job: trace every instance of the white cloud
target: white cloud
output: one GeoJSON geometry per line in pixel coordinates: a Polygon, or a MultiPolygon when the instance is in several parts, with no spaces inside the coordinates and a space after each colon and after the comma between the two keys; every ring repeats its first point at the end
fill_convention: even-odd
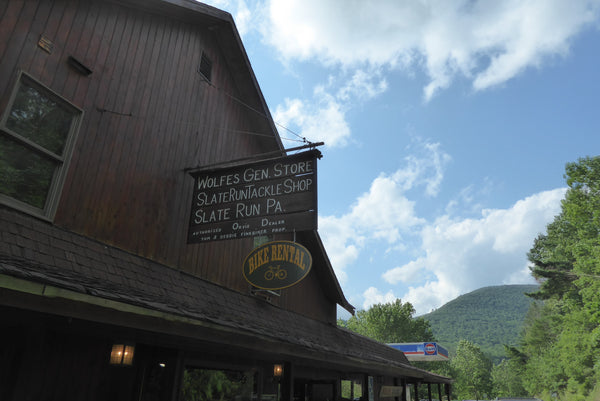
{"type": "MultiPolygon", "coordinates": [[[[374,98],[387,89],[387,82],[377,74],[369,74],[362,70],[355,70],[347,81],[340,85],[332,77],[327,84],[315,87],[312,101],[297,99],[285,99],[284,104],[277,106],[274,115],[274,119],[278,125],[295,131],[295,127],[299,127],[298,135],[312,142],[323,142],[330,147],[342,147],[348,144],[352,132],[346,119],[346,113],[358,103],[374,98]],[[338,84],[340,88],[334,89],[338,84]]],[[[288,133],[282,132],[283,138],[298,139],[288,133]]]]}
{"type": "Polygon", "coordinates": [[[356,260],[360,253],[359,249],[362,245],[364,238],[358,234],[357,230],[353,226],[351,219],[347,218],[337,218],[333,216],[324,216],[319,218],[319,229],[329,257],[335,270],[337,277],[341,284],[345,283],[348,277],[345,268],[356,260]]]}
{"type": "Polygon", "coordinates": [[[413,304],[419,313],[425,313],[459,295],[489,285],[533,282],[527,271],[527,260],[526,255],[538,234],[544,232],[546,226],[560,210],[560,201],[564,197],[565,189],[558,189],[539,193],[518,201],[511,207],[507,209],[483,210],[479,219],[454,219],[446,215],[438,218],[431,224],[424,226],[420,233],[422,240],[421,250],[424,256],[408,263],[385,272],[382,277],[391,284],[409,281],[409,277],[424,277],[432,273],[436,280],[430,280],[424,284],[411,287],[403,299],[413,304]]]}
{"type": "Polygon", "coordinates": [[[425,184],[425,193],[429,196],[437,196],[443,177],[444,166],[451,161],[451,157],[440,149],[440,143],[426,143],[422,145],[427,156],[425,157],[414,155],[406,157],[407,165],[408,166],[394,173],[394,180],[401,183],[403,188],[407,190],[411,188],[419,181],[425,184]]]}
{"type": "Polygon", "coordinates": [[[476,91],[506,82],[528,68],[540,66],[546,59],[566,54],[573,37],[598,18],[599,0],[518,0],[496,1],[444,0],[401,2],[390,0],[378,2],[376,6],[368,2],[337,0],[290,0],[284,1],[267,1],[270,20],[266,40],[278,50],[284,58],[305,60],[316,58],[326,65],[354,66],[366,64],[391,67],[424,67],[430,80],[424,89],[425,98],[430,99],[437,91],[448,87],[458,75],[471,80],[476,91]]]}
{"type": "Polygon", "coordinates": [[[368,228],[373,238],[385,240],[391,243],[395,242],[401,239],[400,232],[423,222],[415,215],[414,208],[414,202],[407,199],[404,195],[399,183],[391,177],[381,175],[372,182],[369,191],[361,196],[354,205],[351,212],[348,216],[358,227],[368,228]]]}
{"type": "Polygon", "coordinates": [[[327,216],[320,217],[319,222],[320,232],[329,256],[340,282],[344,283],[347,276],[345,269],[356,260],[368,241],[376,241],[395,248],[402,248],[403,236],[412,236],[413,231],[417,231],[425,223],[424,219],[417,216],[415,209],[415,202],[408,199],[406,193],[422,185],[426,193],[431,192],[432,183],[437,183],[442,178],[444,165],[449,161],[449,156],[442,151],[438,144],[424,143],[418,157],[414,155],[406,158],[406,165],[391,175],[381,174],[373,180],[368,191],[360,196],[347,213],[341,217],[327,216]]]}
{"type": "MultiPolygon", "coordinates": [[[[297,126],[301,128],[297,135],[311,142],[324,142],[329,146],[333,147],[346,145],[350,136],[350,128],[345,118],[345,114],[342,109],[342,105],[329,95],[325,93],[320,93],[318,103],[307,103],[299,99],[286,99],[284,105],[278,105],[273,116],[278,125],[295,130],[289,127],[297,126]]],[[[283,138],[298,139],[294,136],[284,131],[281,133],[283,138]]]]}
{"type": "Polygon", "coordinates": [[[364,301],[362,306],[364,310],[366,310],[375,304],[382,304],[395,302],[397,298],[391,290],[384,294],[382,294],[379,290],[374,287],[370,287],[363,293],[364,301]]]}
{"type": "Polygon", "coordinates": [[[419,258],[420,259],[413,260],[402,266],[389,270],[383,274],[383,278],[387,281],[391,283],[395,284],[399,282],[406,283],[416,282],[420,280],[422,272],[427,270],[426,263],[425,259],[419,258]]]}
{"type": "Polygon", "coordinates": [[[252,13],[246,4],[244,0],[238,0],[236,9],[237,9],[236,13],[233,17],[237,28],[241,36],[243,36],[251,30],[253,17],[252,18],[252,13]]]}
{"type": "Polygon", "coordinates": [[[373,70],[370,71],[358,70],[353,71],[352,77],[341,87],[337,93],[338,99],[348,102],[357,99],[364,101],[369,100],[376,97],[387,90],[388,84],[384,78],[381,78],[381,72],[373,70]]]}
{"type": "Polygon", "coordinates": [[[429,282],[419,287],[411,287],[405,296],[405,302],[410,302],[416,310],[416,316],[430,312],[440,306],[464,293],[448,284],[444,281],[435,281],[433,282],[429,282]]]}

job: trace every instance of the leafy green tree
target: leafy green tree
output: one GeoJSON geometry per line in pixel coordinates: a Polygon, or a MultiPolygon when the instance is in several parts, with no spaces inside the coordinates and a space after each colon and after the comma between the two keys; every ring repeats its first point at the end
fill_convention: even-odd
{"type": "Polygon", "coordinates": [[[356,314],[346,321],[342,320],[338,320],[338,325],[365,336],[384,343],[407,342],[418,342],[433,341],[434,339],[429,322],[421,318],[412,318],[415,311],[414,307],[409,302],[403,303],[398,299],[392,303],[376,304],[367,310],[358,310],[356,314]]]}
{"type": "Polygon", "coordinates": [[[506,347],[506,351],[508,357],[492,367],[491,374],[493,389],[493,393],[498,397],[528,397],[529,394],[523,385],[522,377],[524,369],[524,355],[514,347],[506,347]]]}
{"type": "Polygon", "coordinates": [[[567,378],[561,365],[557,363],[557,357],[555,345],[560,333],[564,316],[560,302],[553,300],[548,300],[543,302],[536,302],[532,304],[526,316],[524,329],[521,340],[522,344],[519,351],[514,350],[514,353],[519,353],[522,367],[522,382],[525,389],[531,394],[537,395],[558,393],[566,384],[567,378]]]}
{"type": "Polygon", "coordinates": [[[454,394],[457,398],[464,399],[473,399],[478,400],[491,398],[493,389],[491,373],[492,363],[485,355],[478,346],[466,340],[461,340],[457,346],[456,355],[451,359],[451,364],[455,373],[455,379],[454,394]]]}
{"type": "Polygon", "coordinates": [[[600,157],[587,158],[567,164],[565,176],[568,187],[560,213],[547,227],[547,233],[537,237],[529,254],[533,274],[541,283],[540,290],[530,295],[545,302],[543,306],[536,306],[527,322],[523,338],[522,350],[526,358],[524,374],[524,385],[530,392],[541,395],[555,394],[566,399],[584,400],[597,394],[600,375],[600,296],[600,157]]]}
{"type": "Polygon", "coordinates": [[[547,233],[537,237],[529,254],[529,258],[533,265],[532,270],[533,275],[541,280],[541,290],[531,295],[542,300],[553,298],[575,301],[583,300],[585,309],[592,312],[596,321],[600,323],[600,261],[600,157],[580,159],[577,163],[567,163],[565,176],[569,188],[562,203],[561,213],[547,227],[547,233]]]}

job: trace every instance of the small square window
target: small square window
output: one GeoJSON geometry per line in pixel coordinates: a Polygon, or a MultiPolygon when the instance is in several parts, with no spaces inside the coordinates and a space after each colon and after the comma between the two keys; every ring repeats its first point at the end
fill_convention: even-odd
{"type": "Polygon", "coordinates": [[[66,169],[83,113],[82,111],[41,84],[25,73],[21,73],[0,123],[0,201],[26,211],[51,218],[55,212],[66,169]]]}

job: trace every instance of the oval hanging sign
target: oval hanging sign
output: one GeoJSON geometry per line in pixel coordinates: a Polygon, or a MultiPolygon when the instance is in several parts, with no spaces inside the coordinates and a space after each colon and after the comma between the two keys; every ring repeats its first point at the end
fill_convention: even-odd
{"type": "Polygon", "coordinates": [[[297,243],[286,241],[273,241],[256,248],[246,257],[243,267],[243,274],[246,280],[252,285],[259,288],[269,290],[277,290],[293,286],[299,282],[307,276],[312,266],[312,257],[309,251],[303,246],[297,243]]]}

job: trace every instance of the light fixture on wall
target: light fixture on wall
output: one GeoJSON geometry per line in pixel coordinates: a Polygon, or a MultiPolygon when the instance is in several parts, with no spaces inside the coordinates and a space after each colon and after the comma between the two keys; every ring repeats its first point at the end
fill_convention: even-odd
{"type": "Polygon", "coordinates": [[[279,377],[283,376],[283,365],[281,364],[274,364],[273,369],[273,373],[274,377],[279,377]]]}
{"type": "Polygon", "coordinates": [[[130,343],[129,344],[123,343],[119,343],[117,344],[113,344],[110,357],[110,365],[130,366],[133,364],[133,360],[135,349],[135,345],[130,343]]]}

